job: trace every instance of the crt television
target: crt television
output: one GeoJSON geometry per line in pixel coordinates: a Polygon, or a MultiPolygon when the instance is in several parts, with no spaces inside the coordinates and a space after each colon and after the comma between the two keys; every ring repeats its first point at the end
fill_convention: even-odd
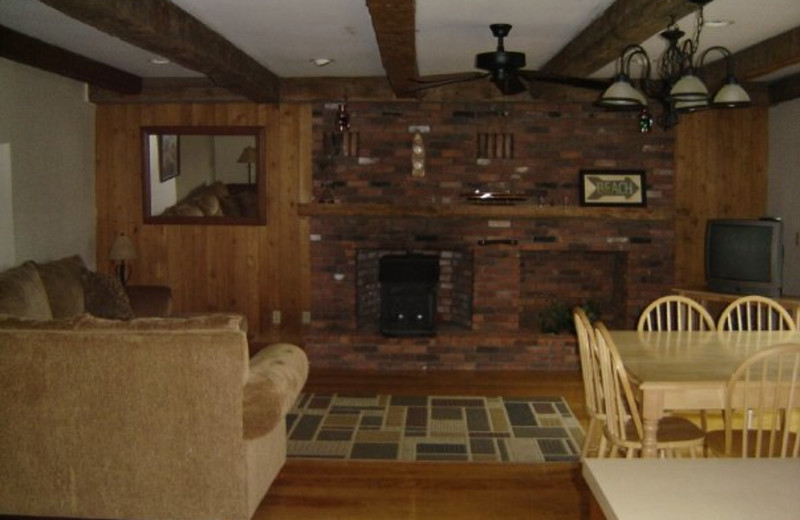
{"type": "Polygon", "coordinates": [[[735,294],[755,294],[773,297],[780,296],[782,291],[782,265],[783,259],[782,226],[780,219],[772,218],[754,220],[744,219],[712,219],[707,222],[705,248],[705,272],[708,289],[715,292],[735,294]]]}

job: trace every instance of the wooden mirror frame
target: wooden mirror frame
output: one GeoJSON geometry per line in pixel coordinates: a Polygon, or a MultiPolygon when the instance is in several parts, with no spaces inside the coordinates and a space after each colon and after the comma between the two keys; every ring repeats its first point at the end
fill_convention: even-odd
{"type": "MultiPolygon", "coordinates": [[[[147,224],[234,225],[259,225],[266,223],[266,178],[264,148],[264,128],[256,126],[148,126],[141,129],[143,206],[143,221],[147,224]],[[152,136],[179,136],[175,142],[176,150],[180,158],[180,136],[249,136],[254,138],[255,158],[253,164],[255,172],[254,183],[256,207],[254,215],[244,216],[199,216],[152,214],[153,196],[151,181],[151,165],[153,160],[162,161],[162,140],[159,138],[159,149],[151,156],[150,144],[152,136]]],[[[158,171],[158,177],[163,183],[179,175],[180,160],[176,162],[175,170],[167,172],[158,171]]],[[[194,193],[202,184],[190,191],[194,193]]]]}

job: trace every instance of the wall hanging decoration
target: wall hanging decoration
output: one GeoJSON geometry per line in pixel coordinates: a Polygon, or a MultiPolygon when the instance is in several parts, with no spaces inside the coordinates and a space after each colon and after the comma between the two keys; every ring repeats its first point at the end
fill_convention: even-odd
{"type": "Polygon", "coordinates": [[[158,156],[160,159],[159,181],[163,183],[179,175],[180,171],[180,142],[178,136],[173,134],[163,134],[158,141],[158,156]]]}
{"type": "Polygon", "coordinates": [[[642,207],[646,206],[646,197],[645,174],[644,170],[615,170],[581,170],[579,174],[579,198],[581,206],[637,206],[642,207]]]}
{"type": "Polygon", "coordinates": [[[326,140],[325,145],[327,155],[334,157],[340,156],[345,157],[356,157],[359,153],[359,132],[351,132],[351,114],[346,97],[342,102],[337,104],[333,127],[333,131],[326,134],[326,140]]]}
{"type": "Polygon", "coordinates": [[[425,176],[425,159],[426,155],[424,142],[421,134],[418,132],[414,134],[412,141],[411,156],[412,176],[415,177],[420,178],[425,176]]]}
{"type": "Polygon", "coordinates": [[[479,159],[514,159],[514,134],[511,132],[479,132],[477,135],[477,155],[479,159]]]}

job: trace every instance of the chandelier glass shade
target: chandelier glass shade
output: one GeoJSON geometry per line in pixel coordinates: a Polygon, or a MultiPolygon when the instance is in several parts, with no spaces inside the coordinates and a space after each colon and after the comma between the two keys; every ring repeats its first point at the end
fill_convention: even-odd
{"type": "Polygon", "coordinates": [[[658,120],[662,127],[669,128],[678,123],[678,113],[691,112],[708,108],[736,108],[750,106],[750,97],[734,76],[733,57],[729,50],[721,46],[710,47],[696,58],[703,21],[703,6],[711,0],[688,0],[699,5],[695,38],[680,40],[686,34],[677,27],[674,18],[661,36],[667,40],[669,46],[659,60],[658,79],[651,78],[651,61],[645,49],[640,45],[632,44],[624,48],[619,59],[619,71],[613,82],[602,94],[596,105],[613,110],[647,110],[648,98],[658,101],[662,105],[663,111],[658,120]],[[697,71],[702,70],[706,56],[713,52],[721,53],[726,62],[727,76],[724,85],[712,96],[697,71]],[[632,81],[631,69],[636,61],[641,61],[643,69],[639,79],[632,81]]]}

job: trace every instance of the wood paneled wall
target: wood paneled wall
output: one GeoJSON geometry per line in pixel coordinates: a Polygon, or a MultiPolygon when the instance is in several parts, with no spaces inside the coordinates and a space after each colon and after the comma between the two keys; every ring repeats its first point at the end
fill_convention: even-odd
{"type": "MultiPolygon", "coordinates": [[[[266,340],[300,341],[303,312],[310,309],[310,275],[308,219],[297,216],[297,205],[311,200],[312,110],[309,104],[262,105],[247,103],[185,103],[177,104],[109,104],[97,106],[96,181],[97,205],[97,264],[111,270],[107,254],[115,234],[126,232],[136,244],[140,256],[133,264],[132,284],[168,284],[173,288],[176,312],[236,311],[247,315],[252,333],[266,340]],[[143,225],[142,213],[142,169],[140,128],[149,125],[259,125],[265,128],[268,224],[260,226],[143,225]],[[281,312],[281,324],[273,324],[273,311],[281,312]]],[[[766,211],[767,175],[767,110],[764,106],[741,110],[713,111],[685,116],[675,129],[676,285],[693,286],[703,285],[703,244],[706,219],[716,217],[760,217],[766,211]]]]}
{"type": "Polygon", "coordinates": [[[251,333],[268,340],[300,341],[303,312],[310,309],[308,237],[307,220],[297,217],[296,204],[309,201],[311,181],[311,107],[306,104],[272,106],[247,103],[199,104],[154,104],[98,105],[97,110],[96,169],[97,221],[97,266],[111,268],[108,257],[111,242],[117,233],[127,233],[136,245],[139,256],[134,262],[131,284],[164,284],[173,287],[175,313],[234,311],[247,315],[251,333]],[[141,127],[150,125],[224,125],[261,126],[265,128],[267,224],[257,226],[199,225],[159,225],[142,223],[142,164],[141,127]],[[275,310],[280,312],[280,324],[273,323],[275,310]]]}
{"type": "Polygon", "coordinates": [[[767,203],[768,110],[765,106],[735,110],[712,110],[683,116],[676,128],[675,156],[676,244],[676,283],[683,287],[704,285],[704,245],[706,221],[710,218],[758,218],[765,215],[767,203]]]}

